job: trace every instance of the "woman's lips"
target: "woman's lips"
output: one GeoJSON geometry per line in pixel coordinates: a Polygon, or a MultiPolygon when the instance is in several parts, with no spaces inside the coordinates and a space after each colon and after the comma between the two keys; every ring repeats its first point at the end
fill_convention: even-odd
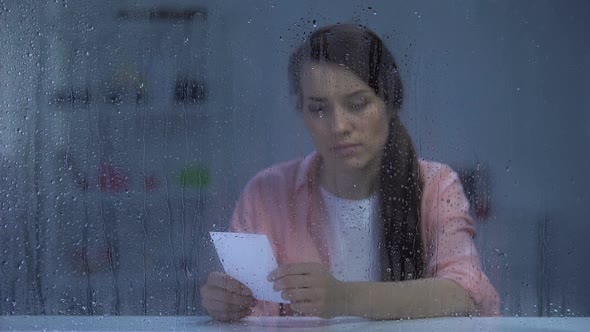
{"type": "Polygon", "coordinates": [[[338,155],[340,155],[344,156],[349,155],[355,153],[357,149],[362,145],[359,144],[340,144],[331,148],[331,151],[338,155]]]}

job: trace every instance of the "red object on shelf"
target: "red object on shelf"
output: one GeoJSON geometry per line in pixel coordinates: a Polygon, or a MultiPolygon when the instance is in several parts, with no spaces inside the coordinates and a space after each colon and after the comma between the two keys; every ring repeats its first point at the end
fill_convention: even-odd
{"type": "Polygon", "coordinates": [[[159,178],[155,175],[144,176],[144,183],[146,191],[152,191],[156,190],[160,187],[160,183],[159,178]]]}
{"type": "Polygon", "coordinates": [[[100,187],[101,191],[106,192],[122,192],[128,190],[128,178],[125,173],[123,169],[110,165],[102,164],[99,169],[100,183],[100,187]]]}
{"type": "Polygon", "coordinates": [[[474,212],[477,218],[480,219],[487,219],[490,215],[490,199],[486,197],[487,198],[479,199],[477,200],[474,207],[474,212]]]}

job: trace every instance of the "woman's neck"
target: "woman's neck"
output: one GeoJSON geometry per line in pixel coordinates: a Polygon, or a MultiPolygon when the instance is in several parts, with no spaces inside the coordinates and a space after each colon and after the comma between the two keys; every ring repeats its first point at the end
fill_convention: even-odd
{"type": "Polygon", "coordinates": [[[379,168],[374,166],[370,166],[360,169],[342,169],[329,165],[322,161],[320,165],[319,172],[320,182],[325,189],[339,197],[352,200],[358,200],[365,199],[371,196],[377,188],[378,182],[379,168]]]}

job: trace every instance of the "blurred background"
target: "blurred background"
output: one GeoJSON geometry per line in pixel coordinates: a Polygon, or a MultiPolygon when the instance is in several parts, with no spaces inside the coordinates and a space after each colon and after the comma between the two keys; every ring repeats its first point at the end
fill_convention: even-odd
{"type": "Polygon", "coordinates": [[[243,186],[256,172],[276,162],[302,157],[314,149],[288,89],[286,66],[289,53],[315,28],[340,22],[365,24],[381,36],[398,60],[406,92],[403,116],[422,158],[445,162],[460,172],[478,227],[477,241],[485,271],[501,295],[503,315],[544,316],[581,316],[590,315],[590,288],[587,284],[590,224],[590,175],[590,93],[590,2],[581,0],[465,1],[262,1],[165,0],[37,1],[0,0],[0,314],[37,315],[201,315],[199,286],[210,271],[221,269],[207,232],[224,229],[243,186]]]}

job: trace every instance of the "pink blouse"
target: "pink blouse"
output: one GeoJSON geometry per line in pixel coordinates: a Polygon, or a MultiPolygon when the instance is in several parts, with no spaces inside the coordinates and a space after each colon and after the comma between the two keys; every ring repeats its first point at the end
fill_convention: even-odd
{"type": "MultiPolygon", "coordinates": [[[[276,165],[260,172],[248,183],[235,209],[230,226],[231,231],[247,233],[267,234],[279,265],[293,263],[315,262],[322,263],[328,270],[330,266],[326,243],[328,228],[327,218],[319,189],[317,174],[320,158],[315,152],[305,158],[276,165]]],[[[425,277],[450,279],[462,286],[472,298],[480,315],[495,316],[500,315],[500,303],[499,296],[482,270],[480,260],[473,241],[475,233],[474,223],[469,214],[469,205],[458,177],[452,169],[446,165],[420,160],[420,175],[423,183],[421,205],[421,227],[425,256],[425,277]]],[[[279,307],[277,303],[259,301],[252,315],[279,316],[279,307]]]]}

